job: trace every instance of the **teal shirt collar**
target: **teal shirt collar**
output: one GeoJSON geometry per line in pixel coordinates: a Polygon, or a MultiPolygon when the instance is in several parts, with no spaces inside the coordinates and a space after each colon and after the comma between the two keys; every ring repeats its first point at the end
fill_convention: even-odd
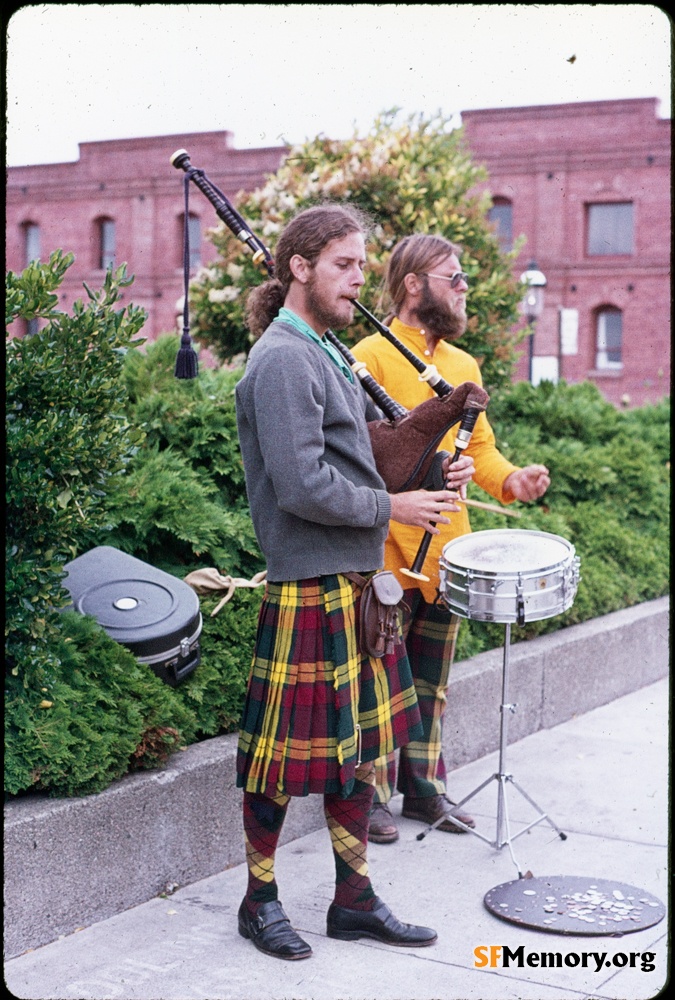
{"type": "Polygon", "coordinates": [[[354,382],[354,375],[338,350],[322,336],[318,335],[302,318],[286,307],[282,307],[275,319],[292,325],[300,332],[319,345],[333,362],[352,383],[354,382]]]}

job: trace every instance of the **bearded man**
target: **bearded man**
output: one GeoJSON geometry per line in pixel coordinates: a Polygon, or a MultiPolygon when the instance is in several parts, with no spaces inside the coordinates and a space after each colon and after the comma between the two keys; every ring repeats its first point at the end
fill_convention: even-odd
{"type": "MultiPolygon", "coordinates": [[[[446,706],[450,669],[454,656],[460,619],[437,601],[440,557],[447,542],[471,531],[467,509],[463,504],[432,537],[424,568],[428,582],[414,580],[399,571],[413,564],[422,536],[413,526],[391,522],[385,546],[385,567],[395,574],[404,588],[405,615],[403,632],[423,723],[423,736],[401,747],[397,779],[394,753],[376,761],[376,790],[370,818],[369,841],[388,844],[398,839],[397,826],[389,804],[395,788],[403,795],[401,815],[430,825],[442,820],[436,829],[461,834],[476,824],[466,812],[457,810],[446,789],[446,768],[442,752],[442,724],[446,706]]],[[[441,237],[416,233],[397,244],[389,259],[386,281],[394,315],[387,321],[393,334],[426,365],[433,365],[452,386],[468,381],[483,384],[477,360],[453,344],[466,330],[466,298],[470,282],[460,265],[461,248],[441,237]]],[[[531,501],[543,496],[551,482],[544,465],[515,466],[498,451],[486,413],[480,412],[468,446],[458,460],[446,466],[446,487],[466,497],[466,483],[471,479],[500,502],[531,501]]],[[[410,410],[434,395],[430,386],[415,375],[408,360],[379,333],[362,340],[352,351],[389,395],[410,410]]],[[[454,456],[457,424],[442,441],[440,446],[454,456]]]]}
{"type": "Polygon", "coordinates": [[[248,884],[238,915],[239,933],[265,954],[287,960],[308,959],[313,949],[296,933],[279,900],[275,871],[276,851],[290,797],[322,793],[336,871],[335,894],[327,915],[327,935],[345,941],[366,937],[396,946],[425,947],[437,941],[433,928],[400,922],[372,888],[367,861],[368,820],[373,796],[374,762],[423,733],[404,642],[377,659],[360,650],[358,625],[360,590],[352,580],[382,569],[385,537],[392,521],[434,532],[460,510],[455,493],[445,489],[389,494],[375,464],[367,423],[381,416],[325,333],[331,325],[341,330],[352,321],[366,262],[366,222],[348,206],[327,204],[307,209],[290,221],[277,241],[274,277],[255,288],[247,300],[247,323],[258,340],[250,352],[244,376],[236,386],[237,423],[252,519],[267,566],[267,580],[241,724],[237,758],[237,785],[242,788],[248,884]]]}

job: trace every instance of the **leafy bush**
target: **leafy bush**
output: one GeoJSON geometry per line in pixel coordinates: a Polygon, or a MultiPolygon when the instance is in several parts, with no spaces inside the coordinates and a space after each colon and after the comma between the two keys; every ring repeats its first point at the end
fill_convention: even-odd
{"type": "Polygon", "coordinates": [[[6,457],[7,479],[6,522],[6,661],[11,673],[33,690],[55,681],[60,663],[53,647],[60,630],[59,610],[69,599],[61,585],[63,564],[90,545],[96,530],[105,518],[103,503],[108,478],[124,467],[143,433],[129,425],[124,414],[124,388],[120,377],[125,355],[144,320],[144,312],[133,306],[115,311],[120,289],[130,284],[123,267],[107,273],[102,291],[96,293],[87,288],[89,303],[75,302],[72,316],[57,310],[57,290],[74,258],[57,250],[46,264],[35,261],[19,276],[9,271],[6,282],[6,322],[9,327],[17,318],[44,321],[44,328],[29,336],[11,338],[6,346],[6,457]]]}
{"type": "MultiPolygon", "coordinates": [[[[443,236],[463,246],[462,267],[470,275],[471,293],[467,301],[468,327],[458,344],[480,360],[484,383],[490,389],[508,384],[517,356],[513,330],[523,289],[511,274],[511,265],[521,247],[504,254],[486,215],[490,197],[471,194],[485,171],[472,162],[460,129],[450,130],[444,117],[412,117],[399,125],[395,110],[378,118],[367,137],[336,142],[320,137],[293,148],[275,175],[260,190],[240,197],[238,210],[263,241],[272,240],[298,210],[326,200],[352,203],[367,213],[375,222],[361,299],[376,314],[386,309],[380,288],[388,255],[397,241],[415,231],[443,236]]],[[[245,292],[264,278],[249,254],[225,226],[215,229],[213,239],[222,259],[199,272],[192,284],[190,299],[195,315],[195,336],[226,360],[250,350],[251,342],[244,323],[245,292]]],[[[374,331],[367,321],[358,317],[342,337],[349,344],[374,331]]]]}
{"type": "Polygon", "coordinates": [[[196,380],[177,380],[173,374],[179,338],[168,333],[149,346],[146,354],[130,354],[123,374],[128,391],[126,415],[130,424],[144,430],[144,440],[125,471],[110,484],[106,503],[108,522],[98,536],[98,544],[110,544],[180,576],[196,565],[215,565],[231,575],[251,576],[263,567],[248,510],[243,467],[239,453],[233,390],[243,371],[203,369],[196,380]]]}
{"type": "Polygon", "coordinates": [[[235,731],[239,723],[253,651],[262,592],[262,588],[254,590],[237,589],[231,599],[212,618],[211,613],[218,605],[221,597],[201,597],[200,601],[204,622],[201,640],[201,664],[176,690],[177,697],[195,714],[200,739],[235,731]]]}
{"type": "Polygon", "coordinates": [[[112,311],[120,288],[130,283],[122,269],[107,275],[102,293],[88,291],[90,307],[75,303],[72,316],[56,312],[57,290],[73,256],[55,253],[47,264],[33,263],[22,276],[7,275],[7,322],[39,316],[47,321],[44,330],[9,342],[7,376],[8,420],[7,645],[5,790],[11,796],[30,790],[56,795],[80,795],[99,791],[130,769],[161,766],[177,748],[236,725],[248,672],[258,607],[251,595],[238,595],[213,619],[207,613],[216,602],[202,601],[207,620],[202,640],[207,662],[177,690],[169,687],[90,618],[62,611],[71,598],[62,585],[66,561],[100,544],[112,544],[183,576],[202,559],[237,574],[257,572],[262,566],[246,504],[243,470],[238,451],[233,391],[240,373],[204,372],[198,382],[178,382],[172,374],[179,338],[164,337],[144,355],[129,349],[144,319],[139,309],[112,311]]]}
{"type": "MultiPolygon", "coordinates": [[[[219,596],[203,598],[202,663],[177,689],[168,687],[89,618],[60,610],[70,599],[61,586],[64,562],[98,544],[111,544],[181,577],[201,566],[216,566],[223,575],[250,577],[264,567],[250,523],[236,433],[233,391],[242,370],[203,370],[195,381],[175,381],[172,372],[179,338],[168,334],[142,353],[128,349],[142,319],[136,310],[112,312],[123,272],[108,275],[104,289],[68,317],[55,311],[57,287],[70,259],[56,253],[47,265],[32,265],[22,277],[8,276],[8,316],[44,316],[46,330],[8,346],[8,672],[6,678],[6,790],[11,796],[30,790],[56,795],[79,795],[98,791],[131,769],[160,766],[179,746],[236,729],[251,662],[262,590],[241,590],[212,618],[219,596]]],[[[564,614],[514,630],[514,642],[668,593],[669,578],[669,401],[625,413],[615,410],[592,385],[519,384],[492,394],[490,416],[500,449],[517,463],[543,462],[551,469],[552,487],[537,504],[516,504],[523,518],[505,525],[480,509],[470,512],[474,531],[504,526],[551,532],[571,540],[581,560],[581,581],[574,605],[564,614]]],[[[460,629],[458,660],[503,644],[503,625],[470,621],[460,629]]],[[[476,486],[469,487],[471,496],[487,499],[476,486]]]]}
{"type": "Polygon", "coordinates": [[[106,492],[113,477],[124,470],[144,435],[141,429],[130,424],[125,414],[126,390],[122,377],[124,361],[145,318],[135,306],[115,311],[120,289],[131,284],[124,267],[108,272],[100,292],[86,288],[89,303],[75,302],[71,316],[58,311],[56,293],[73,258],[57,250],[47,263],[34,262],[20,275],[7,273],[6,321],[9,328],[18,319],[42,321],[42,329],[23,337],[8,336],[6,379],[7,404],[6,715],[5,787],[12,795],[31,788],[57,794],[81,794],[99,790],[132,767],[157,766],[174,748],[196,737],[196,719],[154,674],[114,641],[93,620],[61,611],[71,600],[62,585],[65,562],[95,545],[96,533],[107,520],[106,492]]]}
{"type": "Polygon", "coordinates": [[[172,690],[122,646],[112,640],[93,619],[68,610],[60,616],[61,627],[53,642],[53,652],[59,663],[58,677],[46,689],[26,691],[19,679],[9,676],[5,694],[5,790],[12,795],[29,789],[67,796],[96,793],[133,768],[155,767],[167,761],[169,754],[196,737],[196,719],[172,690]]]}

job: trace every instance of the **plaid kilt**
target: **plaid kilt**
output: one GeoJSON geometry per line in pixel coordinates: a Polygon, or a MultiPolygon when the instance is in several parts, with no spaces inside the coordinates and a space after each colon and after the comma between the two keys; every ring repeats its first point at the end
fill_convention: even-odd
{"type": "Polygon", "coordinates": [[[357,628],[360,594],[355,584],[340,575],[328,575],[314,579],[268,584],[260,612],[255,650],[241,722],[237,758],[237,786],[272,797],[281,793],[296,796],[318,793],[349,795],[353,789],[355,769],[361,761],[372,761],[422,735],[418,705],[404,643],[400,641],[393,654],[380,660],[359,654],[357,628]]]}
{"type": "Polygon", "coordinates": [[[405,795],[416,798],[446,794],[446,770],[442,750],[443,719],[446,710],[448,686],[461,619],[444,606],[428,603],[418,588],[404,590],[403,602],[409,610],[404,616],[403,629],[423,726],[423,737],[407,744],[398,758],[398,782],[396,782],[397,762],[394,754],[376,763],[376,801],[388,802],[396,789],[405,795]]]}

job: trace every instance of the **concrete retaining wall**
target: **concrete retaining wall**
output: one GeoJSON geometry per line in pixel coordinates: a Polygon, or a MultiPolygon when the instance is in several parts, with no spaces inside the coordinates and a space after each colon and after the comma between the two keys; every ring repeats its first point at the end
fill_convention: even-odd
{"type": "MultiPolygon", "coordinates": [[[[99,794],[75,799],[54,799],[33,795],[5,804],[5,952],[7,959],[148,900],[161,893],[215,874],[244,860],[240,791],[234,787],[236,735],[227,735],[196,744],[173,756],[165,770],[127,775],[99,794]]],[[[510,700],[518,706],[509,719],[509,743],[561,722],[667,676],[669,663],[669,602],[665,597],[510,647],[510,700]]],[[[459,767],[498,748],[503,650],[494,650],[453,666],[443,742],[446,760],[459,767]]],[[[324,825],[321,795],[292,801],[282,836],[283,844],[324,825]]]]}

